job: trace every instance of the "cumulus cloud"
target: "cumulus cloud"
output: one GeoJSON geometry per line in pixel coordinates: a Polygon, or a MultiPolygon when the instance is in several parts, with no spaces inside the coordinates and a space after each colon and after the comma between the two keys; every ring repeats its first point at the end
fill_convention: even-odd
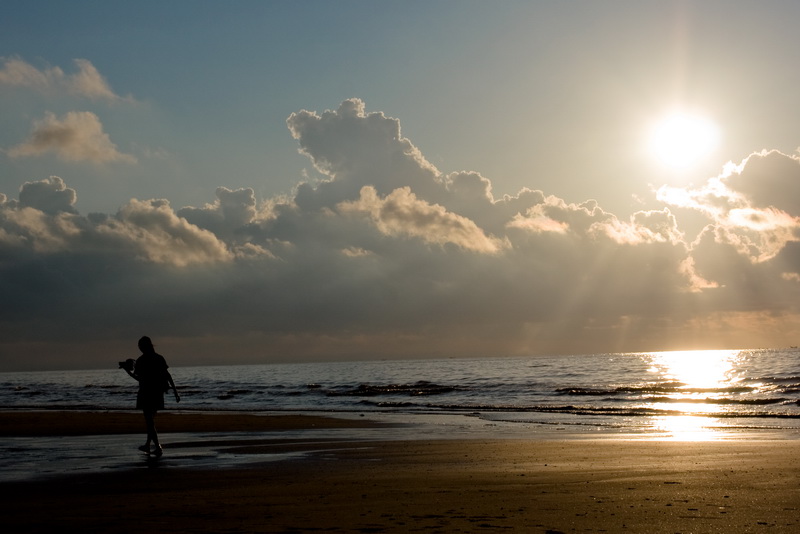
{"type": "Polygon", "coordinates": [[[82,217],[73,207],[76,197],[75,191],[67,186],[60,177],[53,176],[42,181],[25,183],[21,189],[19,201],[7,201],[0,204],[0,229],[6,234],[6,245],[13,245],[16,254],[28,249],[45,254],[69,253],[94,255],[99,251],[116,255],[127,261],[135,261],[179,267],[226,262],[233,258],[227,246],[212,233],[188,222],[174,211],[167,200],[131,200],[114,215],[94,214],[82,217]]]}
{"type": "Polygon", "coordinates": [[[138,255],[152,262],[182,267],[193,264],[212,263],[231,260],[231,256],[224,243],[217,239],[215,235],[192,224],[177,215],[166,200],[141,201],[133,199],[117,213],[117,217],[108,220],[95,229],[99,234],[121,240],[132,246],[138,255]]]}
{"type": "Polygon", "coordinates": [[[659,199],[673,206],[695,210],[707,216],[710,224],[699,242],[730,246],[739,254],[755,262],[764,262],[775,258],[787,245],[800,240],[800,162],[800,158],[775,151],[764,151],[750,156],[738,165],[728,165],[720,176],[711,179],[701,187],[694,189],[685,189],[662,187],[658,192],[659,199]]]}
{"type": "Polygon", "coordinates": [[[44,180],[36,182],[28,182],[24,184],[20,190],[19,197],[19,205],[25,207],[31,207],[48,214],[54,215],[60,212],[71,213],[76,213],[74,206],[77,199],[77,194],[75,190],[67,187],[63,179],[57,176],[52,176],[44,180]]]}
{"type": "Polygon", "coordinates": [[[789,155],[773,150],[754,154],[749,157],[738,166],[734,167],[727,173],[723,175],[722,180],[730,190],[734,191],[747,199],[752,206],[759,207],[773,207],[795,216],[800,215],[800,157],[789,155]]]}
{"type": "Polygon", "coordinates": [[[657,192],[658,199],[669,204],[697,210],[715,218],[724,218],[733,210],[744,208],[775,208],[795,216],[800,214],[800,158],[777,151],[763,151],[749,156],[739,164],[727,164],[721,175],[710,179],[700,187],[691,189],[663,186],[657,192]]]}
{"type": "Polygon", "coordinates": [[[477,252],[492,253],[498,252],[504,246],[501,241],[487,237],[481,229],[472,221],[464,217],[449,212],[440,205],[432,205],[417,198],[408,187],[396,189],[383,199],[379,197],[374,187],[366,186],[361,190],[359,200],[339,204],[339,210],[346,213],[365,213],[383,234],[391,236],[407,236],[420,237],[424,242],[442,245],[451,243],[464,249],[477,252]]]}
{"type": "Polygon", "coordinates": [[[219,187],[216,191],[217,200],[200,208],[186,207],[179,210],[178,214],[193,224],[219,235],[223,235],[231,239],[235,239],[235,232],[251,223],[255,219],[257,211],[255,194],[252,188],[244,188],[234,191],[224,187],[219,187]]]}
{"type": "Polygon", "coordinates": [[[39,156],[53,151],[63,161],[77,162],[106,163],[111,162],[136,163],[136,158],[132,155],[121,153],[103,130],[100,119],[93,113],[85,111],[82,112],[68,112],[61,119],[48,112],[43,119],[35,122],[31,136],[27,141],[8,150],[9,157],[24,157],[39,156]]]}
{"type": "Polygon", "coordinates": [[[364,185],[370,185],[381,195],[386,195],[400,187],[409,186],[418,197],[433,203],[442,203],[444,192],[443,178],[435,167],[428,162],[410,141],[402,136],[399,121],[378,112],[366,113],[364,102],[358,99],[351,99],[343,102],[336,111],[325,111],[322,115],[305,110],[292,114],[287,121],[290,131],[300,146],[300,152],[308,156],[318,171],[331,179],[313,188],[300,189],[296,201],[304,207],[332,206],[340,202],[356,198],[364,185]]]}
{"type": "Polygon", "coordinates": [[[96,100],[103,100],[112,102],[125,100],[132,101],[132,97],[121,97],[112,90],[107,81],[90,61],[83,59],[75,59],[74,63],[77,71],[72,74],[67,74],[59,67],[48,67],[40,69],[19,58],[2,58],[2,67],[0,67],[0,85],[14,86],[32,89],[44,93],[64,93],[96,100]]]}
{"type": "Polygon", "coordinates": [[[800,207],[795,193],[800,175],[800,161],[797,157],[774,151],[763,151],[751,155],[740,163],[726,165],[721,174],[698,187],[685,189],[661,188],[657,197],[678,209],[688,209],[704,215],[708,224],[691,244],[691,261],[694,274],[704,282],[710,302],[729,313],[734,309],[743,317],[749,314],[770,314],[787,324],[798,320],[796,305],[800,267],[800,207]]]}
{"type": "Polygon", "coordinates": [[[530,187],[495,199],[489,179],[471,171],[442,173],[401,133],[399,120],[366,110],[364,102],[353,98],[326,112],[299,111],[288,118],[287,126],[322,179],[299,184],[292,195],[258,200],[254,188],[218,188],[207,205],[174,209],[167,199],[131,200],[116,213],[80,215],[74,208],[76,192],[57,176],[23,185],[17,199],[0,194],[0,288],[7,304],[0,312],[0,338],[77,345],[87,336],[103,335],[126,346],[143,330],[172,339],[179,351],[214,362],[297,358],[514,354],[643,350],[774,343],[766,339],[765,316],[781,316],[781,325],[800,324],[800,250],[796,188],[799,162],[794,157],[774,152],[758,153],[695,188],[663,188],[656,192],[664,207],[620,217],[590,199],[563,199],[530,187]],[[688,237],[681,219],[689,211],[705,220],[705,226],[688,237]],[[709,329],[709,323],[727,325],[726,329],[709,329]]]}

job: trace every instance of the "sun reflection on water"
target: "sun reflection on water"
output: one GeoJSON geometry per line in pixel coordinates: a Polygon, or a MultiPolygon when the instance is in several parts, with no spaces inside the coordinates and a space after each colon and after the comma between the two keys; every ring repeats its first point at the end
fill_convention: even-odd
{"type": "Polygon", "coordinates": [[[703,350],[698,351],[673,351],[642,354],[649,367],[648,372],[654,375],[653,383],[658,384],[658,395],[649,399],[652,407],[675,413],[654,418],[652,429],[661,437],[684,441],[704,441],[724,438],[724,427],[718,419],[704,414],[713,414],[720,406],[709,402],[734,394],[743,375],[741,350],[703,350]]]}
{"type": "Polygon", "coordinates": [[[699,351],[677,351],[649,353],[651,366],[649,371],[658,375],[660,380],[673,380],[681,383],[688,389],[705,388],[709,389],[727,387],[738,378],[737,365],[740,361],[740,350],[701,350],[699,351]]]}

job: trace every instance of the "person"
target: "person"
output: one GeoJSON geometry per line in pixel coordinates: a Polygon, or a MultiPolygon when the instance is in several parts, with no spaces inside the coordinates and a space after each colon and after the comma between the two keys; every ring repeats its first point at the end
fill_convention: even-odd
{"type": "Polygon", "coordinates": [[[170,389],[173,390],[176,402],[180,402],[180,397],[171,375],[168,370],[168,366],[164,357],[156,353],[150,337],[144,336],[138,342],[138,346],[142,354],[135,362],[131,359],[120,363],[120,367],[126,370],[128,374],[139,382],[137,397],[136,408],[142,410],[145,419],[147,434],[146,443],[138,448],[142,451],[160,457],[163,453],[155,425],[155,417],[158,410],[164,409],[164,393],[170,389]],[[151,452],[151,442],[153,447],[151,452]]]}

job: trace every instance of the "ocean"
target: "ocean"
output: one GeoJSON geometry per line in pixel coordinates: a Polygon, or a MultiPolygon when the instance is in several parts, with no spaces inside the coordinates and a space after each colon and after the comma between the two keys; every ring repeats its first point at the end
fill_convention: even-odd
{"type": "MultiPolygon", "coordinates": [[[[741,433],[794,439],[800,436],[800,349],[782,349],[628,353],[465,359],[446,359],[181,367],[170,368],[183,399],[178,405],[167,395],[167,410],[179,411],[276,413],[285,412],[413,420],[437,415],[469,419],[472,425],[483,425],[523,435],[543,430],[584,435],[616,434],[684,439],[709,439],[741,433]]],[[[133,410],[137,384],[111,361],[108,369],[84,371],[17,372],[0,374],[0,410],[133,410]]]]}

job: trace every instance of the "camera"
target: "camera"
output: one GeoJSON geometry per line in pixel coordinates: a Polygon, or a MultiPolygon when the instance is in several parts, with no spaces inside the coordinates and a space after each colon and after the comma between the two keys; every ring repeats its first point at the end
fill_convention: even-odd
{"type": "Polygon", "coordinates": [[[135,360],[131,359],[127,359],[127,360],[120,362],[119,363],[119,367],[120,369],[124,369],[132,372],[134,369],[135,364],[135,360]]]}

